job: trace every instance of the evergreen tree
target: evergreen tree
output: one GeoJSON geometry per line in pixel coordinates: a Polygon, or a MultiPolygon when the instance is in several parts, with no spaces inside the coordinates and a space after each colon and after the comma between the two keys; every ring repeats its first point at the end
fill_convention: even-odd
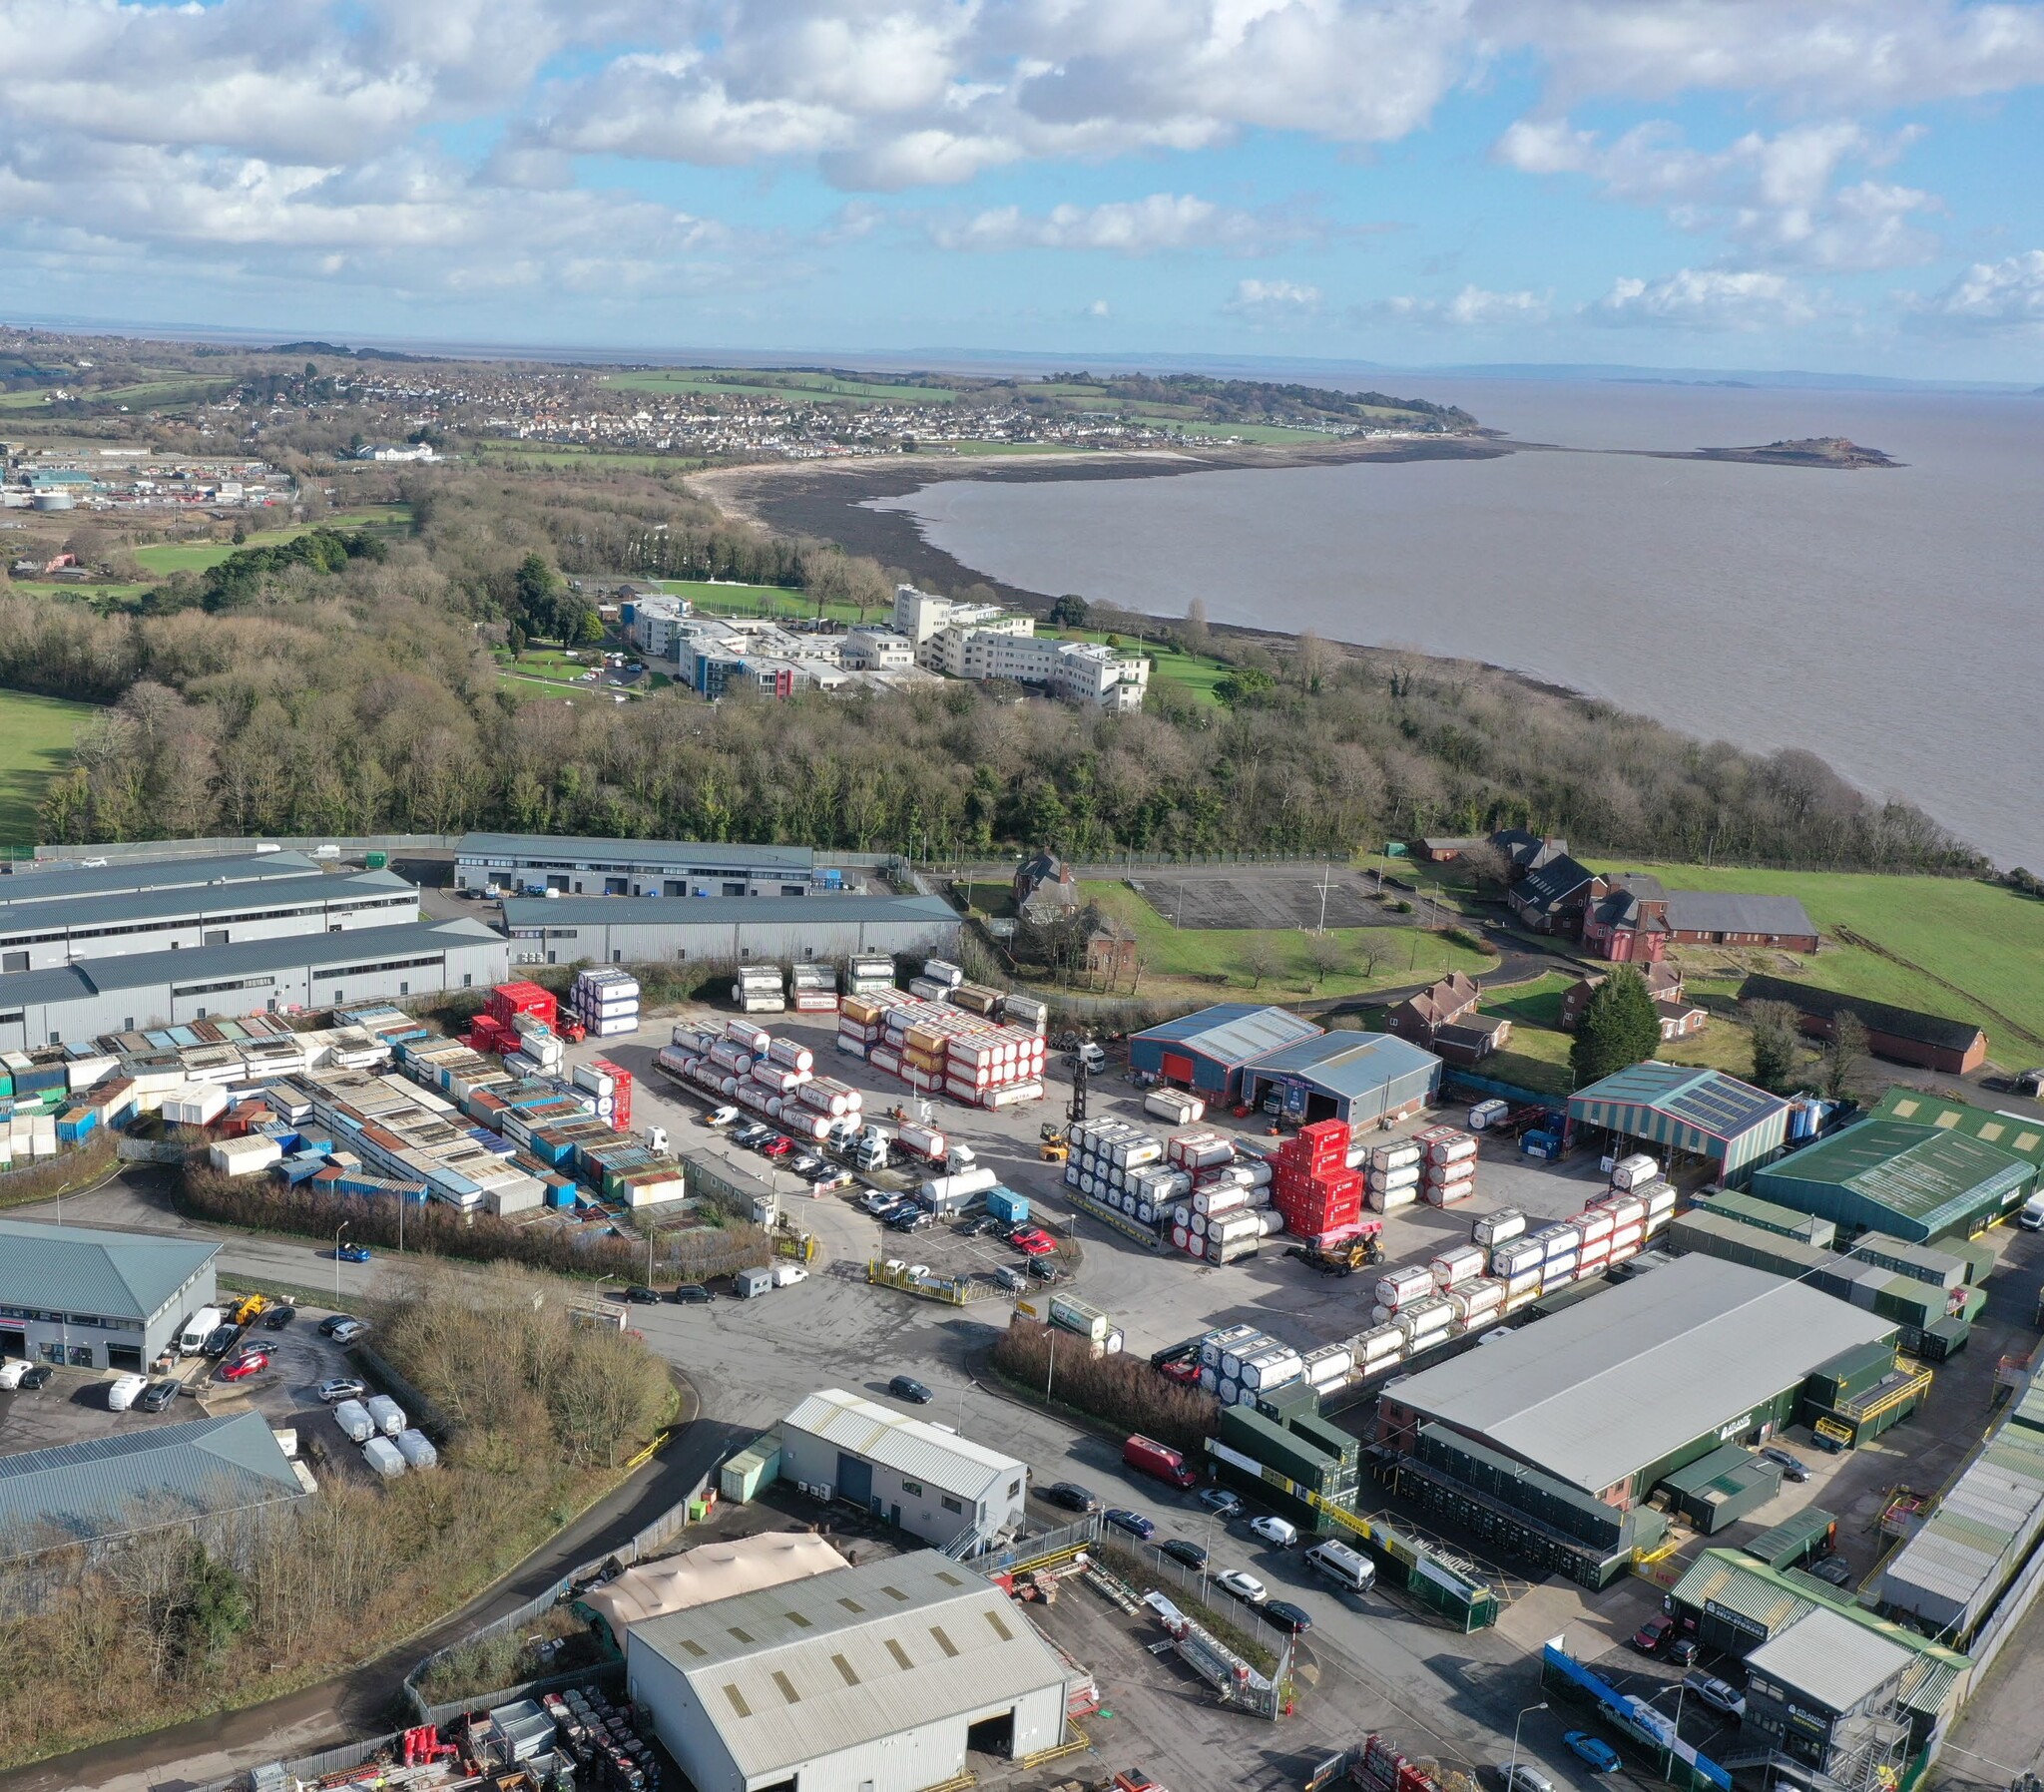
{"type": "Polygon", "coordinates": [[[1787,1093],[1793,1085],[1797,1076],[1796,1015],[1789,1005],[1780,1002],[1763,1001],[1747,1004],[1746,1015],[1752,1035],[1753,1079],[1756,1085],[1776,1094],[1787,1093]]]}
{"type": "Polygon", "coordinates": [[[1851,1009],[1840,1009],[1832,1019],[1830,1040],[1822,1059],[1821,1082],[1823,1096],[1834,1101],[1847,1099],[1868,1055],[1866,1030],[1859,1017],[1851,1009]]]}
{"type": "Polygon", "coordinates": [[[1633,1064],[1653,1059],[1661,1042],[1660,1021],[1641,974],[1628,966],[1615,971],[1594,991],[1578,1023],[1571,1051],[1571,1068],[1577,1089],[1609,1076],[1633,1064]]]}

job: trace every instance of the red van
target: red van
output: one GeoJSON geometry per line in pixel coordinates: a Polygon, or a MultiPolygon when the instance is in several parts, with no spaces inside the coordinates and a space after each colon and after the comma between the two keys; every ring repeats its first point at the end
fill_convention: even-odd
{"type": "Polygon", "coordinates": [[[1199,1484],[1199,1475],[1187,1465],[1181,1453],[1141,1435],[1132,1435],[1126,1440],[1123,1451],[1123,1460],[1126,1465],[1157,1477],[1182,1490],[1193,1488],[1199,1484]]]}

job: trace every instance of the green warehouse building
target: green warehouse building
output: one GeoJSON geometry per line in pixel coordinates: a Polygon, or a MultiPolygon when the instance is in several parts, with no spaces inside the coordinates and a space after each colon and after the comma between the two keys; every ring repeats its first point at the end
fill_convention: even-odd
{"type": "Polygon", "coordinates": [[[1876,1114],[1757,1171],[1753,1191],[1769,1201],[1832,1221],[1845,1241],[1870,1231],[1916,1243],[1976,1233],[2021,1205],[2037,1178],[2037,1166],[2026,1157],[1957,1127],[1916,1124],[1876,1114]]]}

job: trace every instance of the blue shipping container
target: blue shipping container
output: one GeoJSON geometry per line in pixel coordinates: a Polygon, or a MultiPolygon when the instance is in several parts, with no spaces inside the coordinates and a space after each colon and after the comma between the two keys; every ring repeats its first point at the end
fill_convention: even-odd
{"type": "Polygon", "coordinates": [[[986,1203],[989,1214],[1004,1223],[1017,1224],[1025,1222],[1028,1218],[1029,1204],[1026,1197],[998,1183],[986,1193],[986,1203]]]}

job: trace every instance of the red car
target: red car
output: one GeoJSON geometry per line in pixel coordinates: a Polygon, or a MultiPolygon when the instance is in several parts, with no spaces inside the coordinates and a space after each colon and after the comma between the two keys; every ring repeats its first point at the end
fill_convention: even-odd
{"type": "Polygon", "coordinates": [[[222,1368],[220,1374],[223,1380],[234,1381],[246,1378],[268,1366],[270,1359],[267,1351],[252,1350],[241,1354],[222,1368]]]}
{"type": "Polygon", "coordinates": [[[1055,1241],[1040,1230],[1018,1235],[1012,1239],[1013,1244],[1026,1255],[1033,1258],[1053,1254],[1057,1248],[1055,1241]]]}
{"type": "Polygon", "coordinates": [[[792,1147],[792,1141],[785,1135],[775,1134],[764,1141],[757,1147],[761,1153],[771,1158],[776,1158],[786,1155],[792,1147]]]}
{"type": "Polygon", "coordinates": [[[1657,1652],[1675,1628],[1674,1618],[1662,1614],[1648,1619],[1631,1638],[1631,1646],[1641,1653],[1652,1654],[1657,1652]]]}

